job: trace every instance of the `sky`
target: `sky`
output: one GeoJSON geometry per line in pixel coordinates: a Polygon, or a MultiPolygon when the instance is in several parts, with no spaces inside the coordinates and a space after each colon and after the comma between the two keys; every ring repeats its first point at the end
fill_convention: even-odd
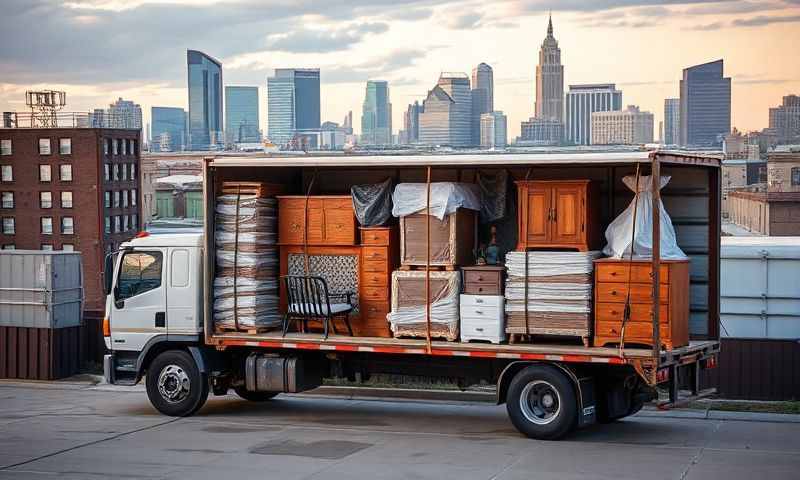
{"type": "Polygon", "coordinates": [[[266,131],[266,79],[275,68],[321,68],[321,120],[341,122],[350,109],[358,132],[366,79],[380,79],[389,81],[395,132],[402,127],[402,116],[409,102],[422,101],[442,71],[470,73],[481,61],[494,67],[495,109],[506,112],[510,139],[519,135],[520,122],[534,115],[535,69],[550,11],[565,68],[565,85],[585,83],[615,83],[623,92],[623,105],[634,104],[655,114],[656,128],[662,119],[664,98],[677,97],[682,68],[723,58],[726,76],[732,77],[732,125],[746,132],[768,126],[768,108],[780,104],[782,95],[800,94],[800,0],[655,1],[639,0],[253,0],[0,0],[0,111],[25,111],[24,92],[30,89],[51,89],[67,91],[67,111],[84,111],[107,106],[119,97],[140,103],[147,125],[151,106],[187,106],[186,49],[199,49],[223,62],[223,83],[260,86],[261,127],[266,131]]]}

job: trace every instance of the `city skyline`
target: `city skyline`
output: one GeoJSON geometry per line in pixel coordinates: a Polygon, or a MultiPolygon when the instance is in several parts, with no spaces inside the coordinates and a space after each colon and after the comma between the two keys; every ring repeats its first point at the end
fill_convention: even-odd
{"type": "MultiPolygon", "coordinates": [[[[348,110],[357,110],[363,99],[364,81],[378,76],[390,82],[396,103],[406,105],[422,99],[441,70],[467,71],[482,61],[495,69],[495,108],[507,113],[510,138],[519,134],[519,123],[532,115],[536,46],[547,23],[547,10],[552,7],[565,68],[565,84],[615,82],[629,101],[655,113],[657,123],[663,120],[663,100],[677,97],[682,69],[723,57],[727,75],[732,78],[732,126],[745,131],[767,127],[769,108],[779,104],[783,96],[800,91],[800,66],[781,60],[799,40],[800,6],[781,0],[758,3],[741,1],[655,6],[648,2],[611,1],[592,7],[554,2],[500,2],[492,11],[465,1],[466,11],[445,22],[447,6],[433,3],[411,7],[389,6],[378,9],[368,1],[357,7],[342,6],[336,15],[326,16],[300,5],[297,13],[285,12],[271,25],[255,22],[233,34],[229,31],[245,18],[245,4],[230,2],[222,6],[207,1],[195,6],[187,19],[171,18],[184,34],[176,46],[165,42],[152,59],[131,49],[124,58],[136,68],[109,69],[94,63],[118,53],[118,47],[99,42],[96,61],[78,51],[80,36],[115,26],[137,24],[126,20],[179,8],[175,3],[153,4],[142,0],[85,4],[73,1],[67,7],[40,0],[44,8],[63,13],[63,22],[72,29],[64,34],[74,41],[63,41],[51,65],[28,61],[42,51],[38,41],[25,48],[24,58],[7,49],[0,50],[0,62],[7,73],[0,85],[0,110],[24,110],[20,100],[25,89],[43,87],[63,89],[69,93],[68,110],[87,111],[121,96],[141,104],[147,125],[151,106],[186,107],[185,64],[179,60],[187,48],[196,48],[222,61],[226,80],[232,84],[264,85],[273,68],[296,65],[321,68],[322,120],[340,119],[348,110]],[[193,18],[216,14],[225,9],[227,39],[213,29],[206,33],[188,31],[193,18]],[[295,22],[301,12],[314,26],[300,29],[295,22]],[[425,27],[430,35],[412,34],[425,27]],[[345,22],[339,13],[352,13],[345,22]],[[148,68],[136,67],[142,61],[148,68]]],[[[26,11],[9,8],[1,21],[7,34],[26,21],[26,11]]],[[[266,130],[266,94],[262,89],[260,101],[262,128],[266,130]]],[[[393,124],[402,125],[402,109],[394,110],[393,124]]],[[[170,32],[153,32],[154,42],[170,32]]]]}

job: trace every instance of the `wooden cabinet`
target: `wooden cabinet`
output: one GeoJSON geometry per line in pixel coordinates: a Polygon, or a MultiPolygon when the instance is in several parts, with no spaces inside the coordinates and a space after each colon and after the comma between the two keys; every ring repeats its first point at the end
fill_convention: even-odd
{"type": "Polygon", "coordinates": [[[598,249],[601,245],[597,188],[597,184],[588,180],[566,180],[562,181],[517,181],[518,195],[518,239],[517,250],[524,250],[530,248],[559,248],[583,251],[598,249]]]}
{"type": "Polygon", "coordinates": [[[401,264],[405,266],[425,266],[428,255],[428,228],[430,228],[430,265],[441,266],[449,266],[466,265],[474,263],[474,254],[476,223],[476,211],[460,208],[455,212],[446,216],[441,220],[435,217],[424,214],[414,214],[406,216],[400,218],[400,246],[401,264]]]}
{"type": "Polygon", "coordinates": [[[464,282],[464,293],[474,295],[503,295],[503,275],[506,267],[491,265],[478,265],[462,267],[464,282]]]}
{"type": "Polygon", "coordinates": [[[316,196],[312,197],[298,196],[278,196],[279,205],[278,214],[279,222],[278,243],[284,245],[301,245],[305,243],[312,245],[353,245],[357,243],[356,230],[356,221],[350,196],[316,196]],[[308,211],[306,218],[306,204],[308,211]]]}
{"type": "Polygon", "coordinates": [[[355,334],[361,336],[392,337],[386,316],[390,309],[390,297],[391,273],[398,265],[398,233],[396,227],[360,227],[361,251],[361,269],[359,283],[359,294],[360,314],[358,320],[353,322],[355,334]]]}
{"type": "MultiPolygon", "coordinates": [[[[595,261],[594,345],[620,344],[626,300],[630,291],[630,316],[625,328],[624,341],[626,345],[653,345],[652,324],[653,307],[652,303],[653,273],[651,260],[633,260],[601,259],[595,261]]],[[[662,260],[659,273],[659,334],[661,344],[669,349],[687,345],[689,341],[688,325],[689,313],[689,260],[662,260]]]]}

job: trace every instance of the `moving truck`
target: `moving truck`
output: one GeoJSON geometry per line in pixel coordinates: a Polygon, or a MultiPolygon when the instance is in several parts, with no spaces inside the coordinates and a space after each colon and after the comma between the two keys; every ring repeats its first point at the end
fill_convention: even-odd
{"type": "MultiPolygon", "coordinates": [[[[109,352],[103,366],[109,384],[134,384],[144,378],[152,405],[164,415],[189,416],[202,407],[209,393],[222,396],[232,390],[245,400],[264,402],[283,392],[299,392],[317,387],[326,378],[368,379],[373,373],[456,378],[461,386],[489,382],[496,385],[496,401],[506,404],[511,421],[520,432],[532,438],[557,439],[582,426],[612,421],[635,413],[662,390],[662,406],[669,407],[691,396],[701,395],[702,370],[715,366],[719,348],[720,156],[666,151],[597,152],[462,154],[365,154],[206,158],[204,164],[205,234],[141,235],[123,244],[106,261],[107,296],[104,334],[109,352]],[[396,183],[410,182],[473,181],[477,173],[504,170],[512,179],[591,179],[601,184],[595,207],[603,229],[632,201],[633,193],[623,186],[622,178],[637,171],[654,177],[655,186],[665,174],[672,178],[660,195],[675,227],[679,246],[690,257],[690,344],[671,349],[643,346],[587,346],[571,341],[494,344],[412,338],[390,338],[275,331],[215,331],[213,321],[213,284],[215,276],[214,204],[223,182],[248,181],[282,185],[287,193],[305,195],[349,194],[353,184],[379,183],[389,177],[396,183]]],[[[655,241],[651,271],[659,271],[660,254],[655,241]]],[[[660,239],[658,215],[654,215],[653,234],[660,239]]],[[[652,295],[652,305],[658,305],[659,295],[652,295]]]]}

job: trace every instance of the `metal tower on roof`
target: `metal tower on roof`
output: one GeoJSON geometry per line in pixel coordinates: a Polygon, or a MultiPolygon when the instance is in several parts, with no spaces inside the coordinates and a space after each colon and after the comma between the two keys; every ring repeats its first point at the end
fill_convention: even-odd
{"type": "Polygon", "coordinates": [[[58,127],[56,112],[62,109],[66,104],[66,92],[62,91],[43,90],[41,91],[26,91],[26,104],[31,110],[31,126],[46,127],[58,127]]]}

